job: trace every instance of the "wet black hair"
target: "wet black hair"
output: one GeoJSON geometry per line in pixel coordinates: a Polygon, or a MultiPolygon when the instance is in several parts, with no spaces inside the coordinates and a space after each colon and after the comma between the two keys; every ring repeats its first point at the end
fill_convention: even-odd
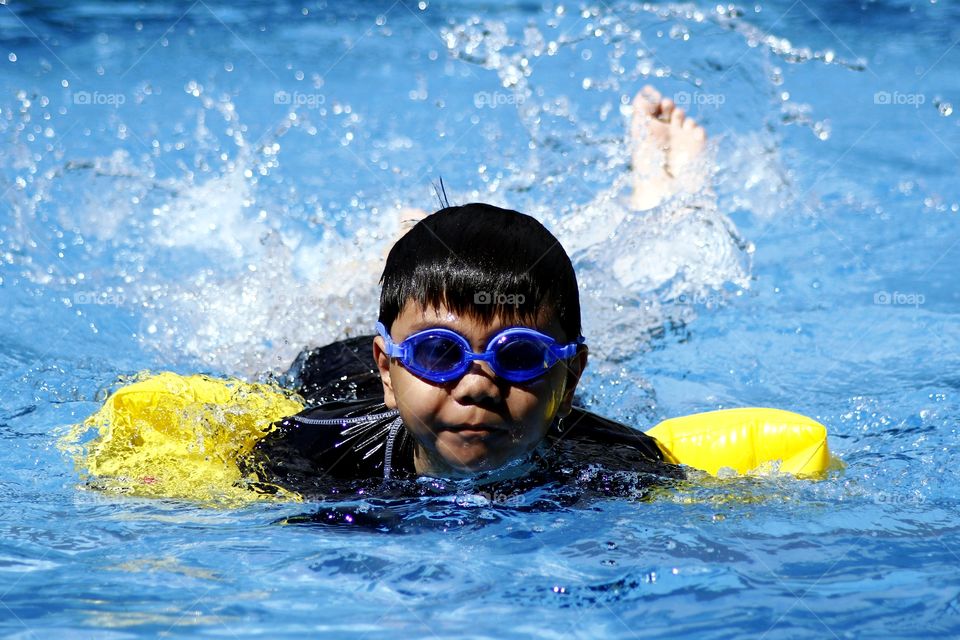
{"type": "Polygon", "coordinates": [[[447,206],[423,219],[398,240],[389,253],[380,282],[381,288],[379,320],[389,329],[407,302],[412,301],[427,309],[444,306],[458,315],[468,315],[487,322],[498,318],[524,324],[549,320],[551,312],[557,317],[568,341],[576,339],[582,331],[578,284],[570,258],[557,239],[538,221],[529,215],[483,203],[471,203],[460,206],[447,206]]]}

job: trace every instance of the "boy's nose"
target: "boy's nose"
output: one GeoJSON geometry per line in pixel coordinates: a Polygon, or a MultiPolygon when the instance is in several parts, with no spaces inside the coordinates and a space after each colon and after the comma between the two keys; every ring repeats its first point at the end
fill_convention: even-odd
{"type": "Polygon", "coordinates": [[[455,387],[453,396],[460,401],[470,400],[475,403],[495,401],[499,402],[502,396],[500,388],[495,374],[486,362],[474,361],[455,387]]]}

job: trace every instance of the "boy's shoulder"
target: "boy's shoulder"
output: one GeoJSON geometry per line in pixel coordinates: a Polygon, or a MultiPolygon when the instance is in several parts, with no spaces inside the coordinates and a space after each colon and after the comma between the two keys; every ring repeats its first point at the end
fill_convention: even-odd
{"type": "Polygon", "coordinates": [[[591,460],[610,469],[637,470],[650,470],[662,475],[666,466],[673,467],[666,460],[655,438],[633,427],[615,421],[574,405],[569,415],[562,419],[558,426],[548,434],[554,448],[565,449],[579,460],[591,460]]]}
{"type": "MultiPolygon", "coordinates": [[[[263,480],[294,489],[315,483],[323,478],[343,479],[347,480],[384,477],[384,451],[392,427],[399,422],[398,412],[387,408],[380,398],[355,400],[338,400],[307,408],[295,415],[283,419],[274,424],[273,429],[256,444],[253,453],[257,466],[256,473],[263,480]]],[[[405,438],[399,438],[396,445],[406,445],[405,438]]]]}

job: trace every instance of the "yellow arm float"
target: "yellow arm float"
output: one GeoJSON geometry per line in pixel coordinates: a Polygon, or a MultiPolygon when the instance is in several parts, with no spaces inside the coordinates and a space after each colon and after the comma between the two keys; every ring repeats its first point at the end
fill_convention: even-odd
{"type": "Polygon", "coordinates": [[[723,468],[730,468],[741,474],[777,470],[795,475],[808,477],[821,475],[832,468],[842,468],[842,463],[831,456],[828,449],[826,427],[806,416],[784,410],[765,408],[738,408],[702,413],[665,420],[646,432],[656,439],[667,460],[702,470],[715,475],[723,468]]]}
{"type": "Polygon", "coordinates": [[[297,396],[276,386],[221,379],[200,375],[184,376],[166,372],[144,377],[115,391],[99,410],[79,425],[75,425],[60,442],[60,447],[73,455],[78,468],[97,481],[91,484],[99,489],[142,496],[183,498],[223,504],[240,504],[267,497],[296,501],[298,496],[277,488],[277,494],[261,496],[250,489],[240,463],[277,420],[301,411],[303,407],[297,396]],[[90,442],[80,443],[81,438],[92,428],[98,433],[90,442]]]}

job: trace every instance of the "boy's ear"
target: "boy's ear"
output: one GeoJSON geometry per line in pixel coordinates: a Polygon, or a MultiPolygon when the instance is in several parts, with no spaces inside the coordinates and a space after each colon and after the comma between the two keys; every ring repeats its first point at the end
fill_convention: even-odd
{"type": "Polygon", "coordinates": [[[564,393],[556,416],[561,418],[565,417],[571,413],[572,409],[574,393],[581,377],[587,365],[588,359],[588,346],[584,344],[579,346],[577,353],[573,357],[566,361],[566,376],[564,393]]]}
{"type": "Polygon", "coordinates": [[[396,397],[392,385],[390,373],[390,358],[387,354],[385,348],[385,342],[381,336],[375,336],[373,343],[373,356],[378,368],[383,386],[384,392],[384,402],[389,409],[397,409],[396,397]]]}

